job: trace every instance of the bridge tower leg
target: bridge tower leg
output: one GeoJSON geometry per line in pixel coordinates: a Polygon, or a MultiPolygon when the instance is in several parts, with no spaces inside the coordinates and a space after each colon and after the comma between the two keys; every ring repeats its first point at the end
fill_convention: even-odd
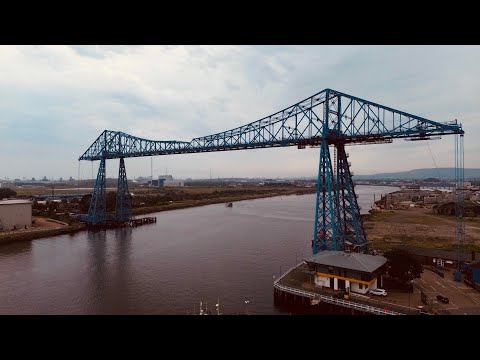
{"type": "Polygon", "coordinates": [[[87,223],[93,225],[104,222],[107,218],[106,209],[106,184],[105,180],[106,162],[106,158],[102,158],[100,163],[96,181],[91,200],[88,212],[87,223]]]}
{"type": "Polygon", "coordinates": [[[336,248],[344,248],[346,243],[350,243],[353,250],[357,252],[368,252],[366,237],[358,203],[350,170],[350,165],[348,161],[348,156],[345,151],[345,145],[341,143],[336,145],[337,153],[337,171],[338,177],[336,190],[338,199],[337,220],[337,242],[341,245],[336,248]]]}
{"type": "Polygon", "coordinates": [[[320,147],[320,160],[318,177],[314,231],[313,254],[323,250],[345,250],[346,244],[355,252],[368,252],[366,237],[355,191],[347,155],[345,151],[345,147],[342,143],[336,145],[336,177],[334,174],[327,140],[322,140],[320,147]]]}
{"type": "Polygon", "coordinates": [[[314,232],[312,243],[313,254],[323,250],[334,250],[343,251],[348,246],[352,251],[361,252],[368,252],[367,243],[353,182],[347,155],[345,151],[345,143],[342,139],[341,118],[341,97],[330,97],[330,93],[327,88],[323,115],[324,119],[323,123],[322,138],[320,145],[320,154],[317,187],[314,232]],[[329,147],[329,143],[334,145],[334,163],[332,164],[329,147]],[[333,124],[334,128],[329,127],[333,124]]]}
{"type": "Polygon", "coordinates": [[[335,193],[334,189],[335,185],[329,149],[327,139],[322,139],[320,146],[320,155],[318,177],[317,182],[316,205],[314,231],[314,238],[312,242],[313,254],[323,250],[337,250],[336,225],[336,218],[335,193]]]}
{"type": "Polygon", "coordinates": [[[116,199],[115,220],[120,221],[126,221],[131,220],[132,216],[131,207],[131,199],[128,187],[124,158],[120,158],[120,162],[118,179],[117,188],[116,199]]]}

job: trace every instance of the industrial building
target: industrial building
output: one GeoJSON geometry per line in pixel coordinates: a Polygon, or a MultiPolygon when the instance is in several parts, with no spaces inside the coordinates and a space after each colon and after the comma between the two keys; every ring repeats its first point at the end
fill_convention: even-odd
{"type": "Polygon", "coordinates": [[[382,275],[385,269],[384,266],[388,260],[384,257],[352,252],[336,251],[322,251],[310,258],[305,260],[309,269],[315,273],[315,284],[335,290],[365,294],[369,291],[377,288],[381,288],[382,284],[382,275]]]}
{"type": "Polygon", "coordinates": [[[182,180],[174,180],[172,175],[162,175],[164,176],[159,176],[158,180],[154,180],[150,182],[149,183],[154,187],[183,187],[184,185],[184,181],[182,180]]]}
{"type": "Polygon", "coordinates": [[[445,250],[439,249],[425,248],[410,246],[402,246],[404,245],[398,247],[408,252],[412,255],[418,260],[420,264],[429,266],[448,267],[456,267],[459,260],[469,263],[475,260],[475,252],[462,252],[445,250]]]}
{"type": "Polygon", "coordinates": [[[4,200],[0,202],[0,229],[5,231],[29,227],[32,225],[32,202],[27,200],[4,200]]]}
{"type": "Polygon", "coordinates": [[[470,264],[467,270],[466,277],[466,279],[470,285],[474,287],[479,290],[480,290],[480,261],[477,261],[470,264]]]}

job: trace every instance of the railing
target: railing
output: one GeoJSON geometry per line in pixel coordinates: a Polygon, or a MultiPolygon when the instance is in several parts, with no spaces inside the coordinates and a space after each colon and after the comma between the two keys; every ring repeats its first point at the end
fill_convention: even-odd
{"type": "Polygon", "coordinates": [[[303,290],[293,288],[279,284],[279,281],[282,279],[293,270],[301,264],[297,264],[288,270],[277,279],[275,280],[274,284],[274,288],[295,295],[306,297],[312,299],[316,299],[320,301],[340,306],[357,310],[370,313],[377,315],[405,315],[405,314],[390,310],[381,309],[373,306],[363,304],[341,299],[337,299],[332,296],[328,296],[315,293],[303,290]]]}
{"type": "Polygon", "coordinates": [[[332,296],[327,296],[310,292],[304,290],[300,290],[275,283],[274,286],[277,289],[294,295],[298,295],[312,299],[317,299],[320,301],[332,304],[365,312],[371,313],[377,315],[405,315],[405,314],[390,310],[381,309],[373,306],[367,305],[362,304],[350,301],[341,299],[337,299],[332,296]]]}
{"type": "Polygon", "coordinates": [[[304,262],[306,261],[302,261],[301,263],[295,265],[290,268],[285,272],[278,278],[274,281],[274,285],[276,284],[288,274],[302,264],[306,263],[304,262]]]}

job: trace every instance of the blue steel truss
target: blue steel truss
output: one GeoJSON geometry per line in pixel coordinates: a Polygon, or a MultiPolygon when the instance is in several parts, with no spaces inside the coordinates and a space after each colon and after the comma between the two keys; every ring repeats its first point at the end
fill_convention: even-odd
{"type": "MultiPolygon", "coordinates": [[[[367,251],[367,243],[347,158],[344,147],[349,144],[362,144],[388,142],[398,138],[408,138],[414,140],[427,140],[434,136],[456,134],[463,135],[464,131],[457,121],[440,123],[330,89],[326,89],[285,109],[251,123],[230,130],[207,136],[195,138],[190,141],[157,141],[140,138],[118,131],[105,130],[78,160],[101,160],[99,171],[88,215],[88,222],[95,224],[106,220],[105,203],[105,159],[121,158],[117,205],[116,215],[122,217],[129,212],[122,207],[128,205],[123,195],[128,189],[123,158],[134,157],[248,149],[293,146],[304,149],[307,145],[320,147],[320,156],[317,191],[314,231],[312,246],[314,253],[321,250],[345,250],[347,244],[352,244],[353,248],[363,252],[367,251]],[[329,147],[334,145],[338,154],[332,165],[329,147]]],[[[459,224],[457,234],[462,234],[459,224]]]]}
{"type": "Polygon", "coordinates": [[[230,130],[207,136],[195,138],[190,141],[157,141],[140,138],[118,131],[105,130],[78,160],[101,160],[102,156],[107,159],[159,155],[232,150],[287,146],[319,145],[323,137],[328,138],[329,144],[339,141],[347,143],[364,143],[399,138],[415,138],[428,139],[428,136],[464,133],[456,122],[440,123],[330,89],[326,89],[285,109],[251,123],[230,130]],[[324,124],[328,131],[324,133],[324,124]]]}
{"type": "Polygon", "coordinates": [[[336,145],[337,150],[336,185],[337,213],[337,221],[338,229],[336,230],[337,240],[337,250],[345,250],[346,246],[358,251],[365,252],[368,250],[365,232],[363,225],[363,221],[361,217],[353,182],[347,155],[343,144],[336,145]]]}
{"type": "Polygon", "coordinates": [[[320,146],[320,157],[318,174],[314,231],[314,239],[312,245],[314,255],[319,251],[328,249],[335,250],[337,249],[336,237],[337,209],[335,202],[335,186],[329,149],[327,141],[323,140],[320,146]]]}
{"type": "Polygon", "coordinates": [[[87,222],[94,225],[105,222],[107,219],[106,204],[106,184],[105,179],[106,163],[106,159],[102,157],[100,164],[98,173],[89,208],[87,219],[87,222]]]}
{"type": "Polygon", "coordinates": [[[125,166],[123,157],[120,160],[118,180],[117,186],[116,201],[115,220],[120,221],[126,221],[131,220],[132,216],[131,207],[131,197],[128,188],[128,183],[127,179],[125,166]]]}

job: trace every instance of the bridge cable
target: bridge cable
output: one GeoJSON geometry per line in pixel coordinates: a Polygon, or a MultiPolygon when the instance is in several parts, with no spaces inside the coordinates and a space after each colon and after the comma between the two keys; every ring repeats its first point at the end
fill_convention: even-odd
{"type": "Polygon", "coordinates": [[[428,139],[427,141],[425,141],[427,144],[427,146],[429,150],[431,156],[436,169],[439,180],[442,180],[436,163],[435,158],[433,154],[429,145],[428,139]]]}

